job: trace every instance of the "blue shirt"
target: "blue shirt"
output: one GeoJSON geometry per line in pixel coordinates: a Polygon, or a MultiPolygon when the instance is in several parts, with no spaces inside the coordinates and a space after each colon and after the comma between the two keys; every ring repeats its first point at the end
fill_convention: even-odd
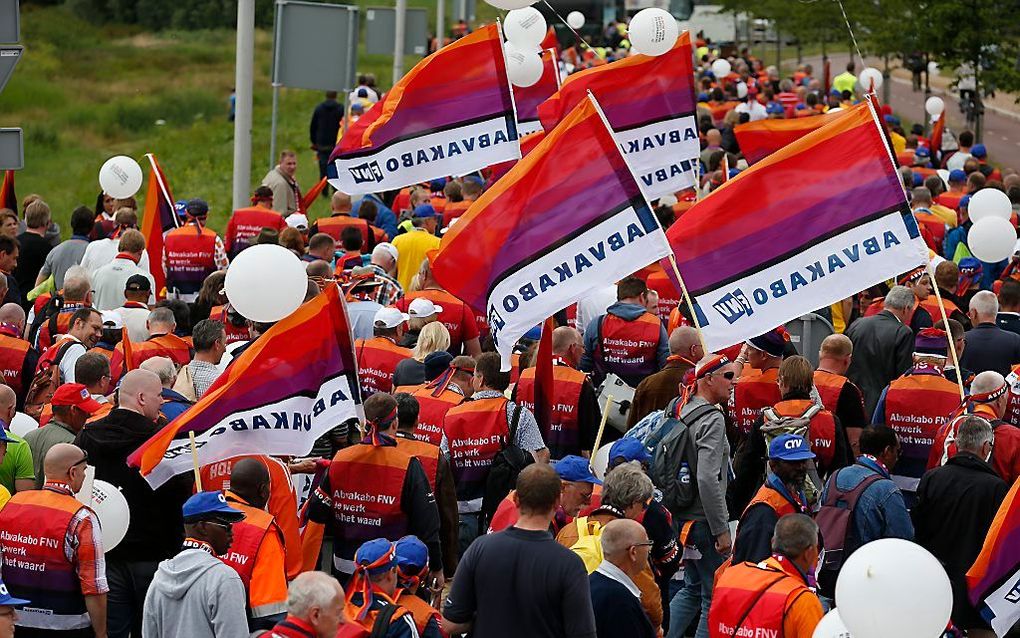
{"type": "Polygon", "coordinates": [[[362,202],[366,198],[370,198],[377,206],[377,215],[374,225],[385,231],[388,235],[391,242],[397,234],[397,218],[393,211],[383,203],[381,199],[372,194],[368,194],[354,202],[353,201],[351,214],[357,217],[362,202]]]}

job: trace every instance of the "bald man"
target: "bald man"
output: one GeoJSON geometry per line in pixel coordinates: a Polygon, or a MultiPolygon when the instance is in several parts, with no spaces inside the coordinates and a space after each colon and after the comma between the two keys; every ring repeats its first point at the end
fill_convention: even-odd
{"type": "Polygon", "coordinates": [[[627,422],[628,429],[632,427],[645,416],[655,411],[664,409],[671,400],[679,395],[679,389],[686,375],[705,354],[696,329],[690,326],[682,326],[673,330],[669,338],[669,346],[670,354],[663,369],[647,377],[639,383],[635,391],[627,422]]]}
{"type": "Polygon", "coordinates": [[[138,369],[129,372],[122,378],[119,393],[119,405],[103,418],[89,425],[77,436],[76,443],[89,454],[90,463],[96,467],[95,479],[107,481],[120,489],[133,513],[125,538],[106,555],[110,590],[108,613],[110,636],[141,635],[142,613],[145,594],[160,561],[175,555],[180,550],[183,539],[183,522],[182,505],[192,493],[193,481],[191,472],[175,476],[154,491],[136,469],[127,465],[127,457],[159,430],[156,420],[160,412],[162,385],[159,376],[150,371],[138,369]]]}
{"type": "Polygon", "coordinates": [[[0,307],[0,374],[4,383],[8,385],[14,390],[17,397],[17,410],[24,410],[24,401],[38,363],[39,353],[23,336],[25,331],[26,315],[21,306],[14,303],[8,303],[0,307]]]}
{"type": "Polygon", "coordinates": [[[82,505],[74,496],[82,489],[88,459],[83,450],[71,444],[59,443],[49,449],[44,460],[46,481],[42,489],[18,492],[0,512],[0,529],[5,530],[4,548],[7,556],[16,556],[18,561],[4,561],[3,580],[12,595],[22,598],[32,597],[32,606],[19,612],[18,635],[39,636],[86,636],[90,627],[97,637],[107,636],[107,579],[102,538],[98,519],[90,509],[82,505]],[[21,564],[40,566],[35,569],[14,569],[21,564]],[[63,631],[39,631],[59,626],[63,631]]]}
{"type": "Polygon", "coordinates": [[[9,386],[0,384],[0,426],[6,430],[7,438],[11,440],[7,445],[7,450],[0,464],[0,484],[13,494],[21,491],[35,489],[35,470],[30,446],[23,438],[10,431],[10,425],[16,412],[16,396],[14,392],[9,386]]]}
{"type": "Polygon", "coordinates": [[[640,591],[633,580],[648,564],[651,543],[643,525],[633,520],[624,518],[610,521],[603,528],[600,539],[604,560],[588,578],[598,638],[622,636],[637,638],[654,638],[656,633],[640,602],[640,591]]]}
{"type": "MultiPolygon", "coordinates": [[[[542,432],[553,459],[560,459],[568,455],[578,455],[590,457],[601,418],[601,414],[594,388],[587,375],[578,369],[584,346],[581,334],[574,328],[563,326],[555,329],[552,336],[553,373],[552,418],[549,433],[542,432]]],[[[523,371],[513,391],[514,398],[531,411],[535,410],[535,380],[537,368],[533,366],[523,371]]]]}
{"type": "Polygon", "coordinates": [[[825,338],[820,346],[819,363],[813,375],[813,381],[825,408],[834,414],[845,428],[855,457],[860,454],[858,443],[862,429],[868,425],[868,419],[864,409],[863,395],[860,389],[845,376],[852,359],[853,345],[850,339],[842,334],[833,334],[825,338]]]}

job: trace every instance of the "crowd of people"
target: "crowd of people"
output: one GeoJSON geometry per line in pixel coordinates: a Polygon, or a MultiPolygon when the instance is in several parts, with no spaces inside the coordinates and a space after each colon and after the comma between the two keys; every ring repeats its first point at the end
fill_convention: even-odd
{"type": "MultiPolygon", "coordinates": [[[[490,185],[486,172],[360,197],[328,192],[330,213],[314,217],[302,203],[295,152],[285,151],[244,208],[234,211],[222,236],[206,224],[210,207],[199,197],[177,203],[180,226],[164,235],[165,288],[157,288],[134,200],[99,195],[94,209],[79,205],[70,215],[71,236],[64,240],[43,197],[29,195],[18,210],[0,210],[0,423],[0,636],[52,636],[233,638],[255,634],[294,638],[350,636],[720,637],[761,634],[808,638],[834,600],[834,584],[847,557],[871,540],[900,537],[921,544],[942,562],[953,586],[952,633],[988,637],[990,629],[967,597],[965,578],[1007,489],[1020,475],[1020,263],[982,264],[967,250],[968,200],[981,188],[1001,189],[1020,209],[1020,173],[988,164],[987,150],[966,130],[933,150],[922,126],[905,133],[892,113],[884,115],[911,207],[932,253],[932,263],[816,311],[833,329],[816,352],[798,352],[783,327],[761,326],[762,334],[722,352],[705,352],[689,310],[658,265],[605,285],[556,315],[551,338],[552,396],[539,396],[539,328],[520,340],[511,371],[502,371],[484,315],[443,289],[431,266],[443,234],[490,185]],[[271,327],[238,314],[224,294],[225,269],[248,246],[279,243],[306,264],[306,300],[337,284],[354,338],[365,420],[336,424],[303,459],[254,454],[207,465],[153,489],[126,458],[150,437],[202,399],[231,362],[271,327]],[[125,537],[108,549],[96,513],[74,498],[86,484],[87,466],[121,491],[132,513],[125,537]],[[599,388],[615,379],[634,390],[623,425],[605,427],[599,388]],[[39,422],[22,437],[10,430],[20,412],[39,422]],[[849,511],[842,527],[830,525],[835,510],[849,511]],[[591,465],[601,447],[605,466],[591,465]]],[[[806,65],[787,78],[742,51],[727,79],[713,76],[710,43],[698,41],[702,193],[710,192],[744,164],[732,128],[745,120],[815,116],[860,98],[852,65],[829,84],[806,65]]],[[[309,133],[322,170],[346,117],[333,92],[314,114],[309,133]]],[[[663,227],[682,216],[697,192],[653,202],[663,227]]],[[[347,98],[364,109],[380,98],[372,78],[365,76],[347,98]]]]}

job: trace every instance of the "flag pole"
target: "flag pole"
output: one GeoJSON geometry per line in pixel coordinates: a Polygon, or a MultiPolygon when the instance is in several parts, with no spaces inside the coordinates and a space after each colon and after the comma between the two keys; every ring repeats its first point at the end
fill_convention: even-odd
{"type": "Polygon", "coordinates": [[[948,346],[951,357],[956,370],[956,379],[960,395],[962,401],[966,400],[966,395],[963,383],[962,373],[951,329],[941,295],[935,277],[934,270],[929,259],[926,269],[930,278],[933,291],[935,295],[947,336],[948,346]]]}
{"type": "Polygon", "coordinates": [[[605,408],[602,415],[601,421],[597,435],[593,445],[592,454],[592,459],[594,456],[598,450],[601,442],[608,419],[608,415],[610,407],[614,402],[613,395],[609,394],[606,398],[605,408]]]}
{"type": "Polygon", "coordinates": [[[201,492],[202,490],[202,481],[197,456],[197,450],[195,434],[193,430],[189,432],[189,440],[193,463],[193,468],[195,480],[196,491],[201,492]]]}
{"type": "Polygon", "coordinates": [[[692,322],[696,330],[699,341],[706,355],[709,353],[702,331],[699,319],[690,295],[681,275],[675,259],[675,255],[671,252],[668,258],[681,289],[682,294],[686,304],[691,314],[692,322]]]}

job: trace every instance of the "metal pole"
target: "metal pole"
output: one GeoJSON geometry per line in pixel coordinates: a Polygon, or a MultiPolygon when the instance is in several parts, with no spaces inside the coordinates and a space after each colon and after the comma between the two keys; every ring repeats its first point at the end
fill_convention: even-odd
{"type": "Polygon", "coordinates": [[[236,209],[243,207],[248,200],[251,178],[251,133],[252,125],[255,0],[239,0],[237,17],[235,89],[236,93],[234,131],[233,179],[232,206],[236,209]]]}
{"type": "Polygon", "coordinates": [[[396,83],[403,75],[403,68],[404,46],[406,26],[406,16],[407,0],[396,0],[395,9],[394,54],[392,83],[396,83]]]}
{"type": "Polygon", "coordinates": [[[445,16],[446,0],[437,0],[436,17],[437,50],[441,49],[444,44],[446,30],[445,29],[445,16]]]}
{"type": "Polygon", "coordinates": [[[271,170],[276,165],[276,148],[278,115],[279,93],[280,84],[278,80],[281,44],[279,39],[282,32],[282,7],[284,0],[277,0],[275,6],[273,60],[271,84],[273,89],[272,98],[271,129],[268,164],[267,170],[271,170]]]}
{"type": "Polygon", "coordinates": [[[269,148],[268,166],[267,170],[271,170],[275,166],[276,160],[277,125],[278,121],[279,84],[273,81],[272,86],[272,103],[271,126],[271,132],[269,148]]]}

